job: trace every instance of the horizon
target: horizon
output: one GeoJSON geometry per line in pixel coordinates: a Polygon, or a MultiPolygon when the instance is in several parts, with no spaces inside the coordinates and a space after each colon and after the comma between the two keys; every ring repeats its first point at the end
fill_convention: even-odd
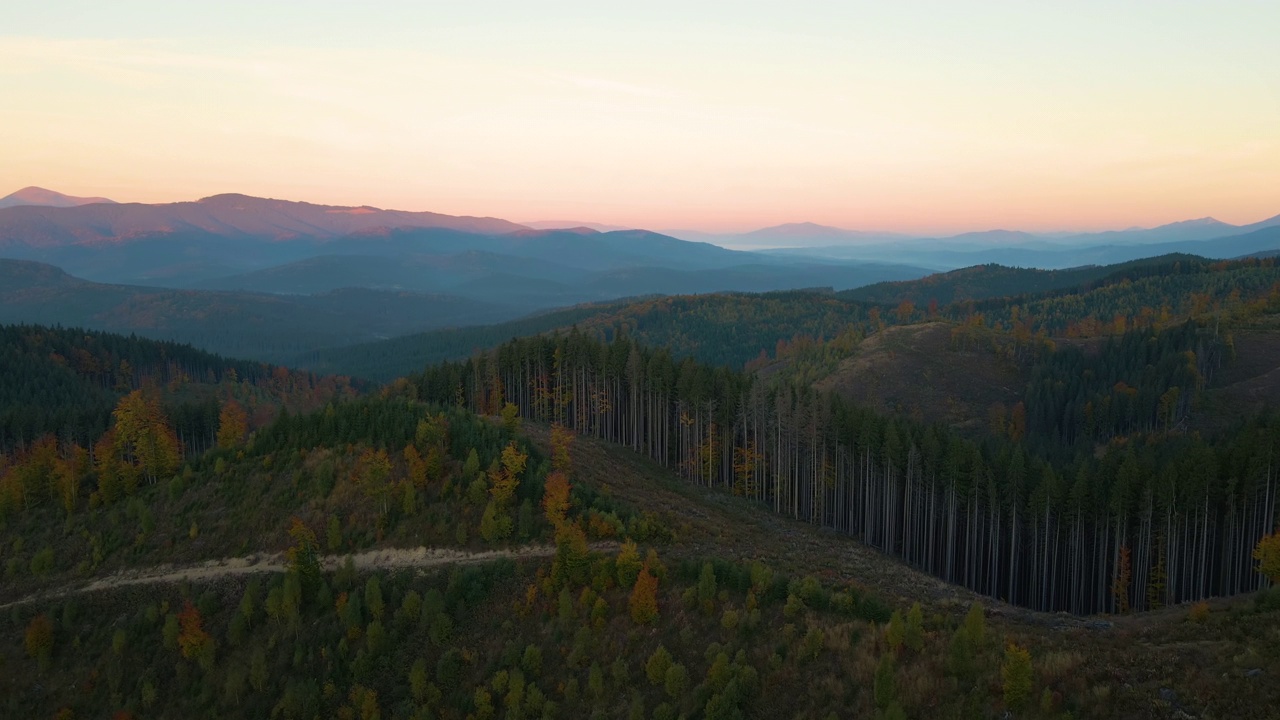
{"type": "Polygon", "coordinates": [[[1175,11],[1134,2],[1032,8],[997,1],[959,8],[944,3],[809,9],[785,14],[735,6],[656,3],[626,15],[582,3],[535,10],[510,2],[463,8],[390,3],[352,16],[335,2],[183,9],[142,0],[108,8],[80,1],[32,5],[13,11],[0,40],[0,90],[9,98],[0,183],[136,202],[175,202],[228,192],[313,202],[508,218],[559,218],[652,229],[723,233],[801,222],[873,232],[946,235],[1002,228],[1034,232],[1081,232],[1154,226],[1209,216],[1237,226],[1273,216],[1280,205],[1280,142],[1274,121],[1280,114],[1280,51],[1266,30],[1280,24],[1280,7],[1183,3],[1175,11]]]}
{"type": "MultiPolygon", "coordinates": [[[[1230,223],[1213,216],[1177,219],[1146,226],[1106,227],[1093,229],[1053,228],[1031,231],[1022,228],[1001,226],[967,229],[929,234],[867,228],[856,228],[827,225],[806,220],[789,221],[767,226],[755,226],[721,230],[705,230],[693,228],[667,228],[615,226],[592,219],[571,219],[515,220],[495,214],[479,214],[468,217],[500,219],[539,230],[570,229],[595,225],[609,227],[597,231],[639,230],[679,237],[677,233],[693,236],[693,241],[715,243],[716,237],[731,240],[743,235],[798,226],[810,226],[819,231],[835,231],[872,236],[897,236],[898,240],[945,239],[973,234],[1005,232],[1020,233],[1048,238],[1107,232],[1122,232],[1148,230],[1170,225],[1216,222],[1235,227],[1247,226],[1280,217],[1278,213],[1239,223],[1230,223]]],[[[406,212],[440,212],[431,208],[383,207],[371,203],[349,202],[323,203],[305,199],[257,196],[231,191],[184,199],[148,202],[109,197],[101,198],[117,204],[153,204],[157,205],[196,202],[223,195],[243,195],[263,200],[291,202],[338,207],[368,207],[383,211],[406,212]]],[[[5,198],[30,190],[47,192],[78,199],[98,197],[93,195],[63,192],[57,189],[36,185],[27,185],[0,198],[5,198]]],[[[720,245],[729,249],[782,249],[794,246],[735,244],[720,245]]]]}

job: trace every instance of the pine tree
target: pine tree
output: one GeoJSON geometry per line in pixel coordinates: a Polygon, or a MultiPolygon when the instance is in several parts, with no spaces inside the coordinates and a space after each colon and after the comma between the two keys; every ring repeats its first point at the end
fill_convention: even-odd
{"type": "Polygon", "coordinates": [[[885,632],[886,639],[890,648],[895,654],[900,652],[905,641],[906,629],[903,617],[900,610],[894,610],[891,617],[885,632]]]}
{"type": "Polygon", "coordinates": [[[673,659],[669,652],[661,643],[656,650],[652,653],[646,662],[645,669],[646,675],[652,685],[657,685],[665,682],[666,675],[673,663],[673,659]]]}
{"type": "Polygon", "coordinates": [[[922,609],[919,602],[913,604],[908,614],[904,637],[904,641],[907,647],[914,652],[920,652],[924,646],[924,638],[922,609]]]}
{"type": "Polygon", "coordinates": [[[876,706],[883,710],[896,700],[896,694],[895,669],[892,654],[884,654],[878,664],[874,675],[873,688],[873,693],[876,706]]]}
{"type": "Polygon", "coordinates": [[[1030,697],[1032,688],[1032,667],[1030,653],[1026,649],[1011,643],[1006,649],[1004,662],[1001,668],[1004,702],[1008,708],[1016,711],[1025,707],[1030,697]]]}

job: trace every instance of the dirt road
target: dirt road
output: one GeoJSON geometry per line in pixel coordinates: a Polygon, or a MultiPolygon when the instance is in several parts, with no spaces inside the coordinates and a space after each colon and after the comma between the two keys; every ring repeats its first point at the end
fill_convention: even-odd
{"type": "MultiPolygon", "coordinates": [[[[116,588],[130,585],[212,581],[225,577],[261,573],[280,573],[287,569],[287,560],[281,552],[213,560],[187,565],[161,565],[122,571],[74,585],[67,585],[35,593],[0,606],[0,610],[34,601],[116,588]]],[[[330,555],[321,558],[321,566],[327,571],[334,571],[350,557],[357,570],[386,570],[435,567],[452,564],[478,564],[506,558],[515,559],[550,557],[555,553],[555,545],[543,544],[488,551],[469,551],[451,548],[382,548],[349,555],[330,555]]],[[[616,544],[604,543],[591,546],[595,550],[611,550],[616,544]]]]}

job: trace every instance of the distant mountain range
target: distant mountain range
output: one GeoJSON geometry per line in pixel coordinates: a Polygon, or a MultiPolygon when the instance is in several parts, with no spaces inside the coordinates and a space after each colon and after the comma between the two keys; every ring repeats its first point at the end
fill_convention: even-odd
{"type": "MultiPolygon", "coordinates": [[[[735,235],[754,251],[729,249],[719,244],[636,229],[595,229],[579,222],[538,222],[539,228],[495,218],[387,210],[366,206],[330,206],[229,194],[188,202],[157,204],[96,202],[28,188],[12,195],[26,204],[0,208],[0,257],[29,262],[0,275],[0,320],[72,324],[191,341],[202,347],[261,359],[414,331],[516,318],[548,309],[641,296],[813,289],[844,291],[879,283],[915,280],[936,271],[989,264],[1051,270],[1106,265],[1174,252],[1225,259],[1280,250],[1280,218],[1238,227],[1206,218],[1149,229],[1055,236],[1000,230],[938,238],[857,232],[802,222],[735,235]],[[257,338],[243,348],[228,343],[241,331],[257,338]],[[774,241],[794,247],[764,251],[758,249],[774,241]]],[[[964,275],[946,279],[957,298],[980,290],[964,275]]],[[[1033,282],[1047,287],[1093,273],[1036,275],[1033,282]]],[[[902,287],[880,285],[866,299],[905,293],[902,287]]]]}
{"type": "Polygon", "coordinates": [[[115,204],[115,201],[100,197],[76,197],[30,185],[0,199],[0,208],[24,206],[71,207],[90,204],[115,204]]]}
{"type": "Polygon", "coordinates": [[[498,219],[304,203],[236,195],[218,195],[197,201],[161,204],[106,204],[60,207],[26,205],[0,209],[0,256],[46,263],[91,281],[202,290],[240,290],[284,294],[308,294],[357,287],[424,293],[446,293],[534,309],[643,294],[773,290],[820,286],[840,290],[878,281],[912,279],[928,270],[899,263],[792,258],[736,251],[641,230],[597,230],[583,226],[543,230],[498,219]]]}
{"type": "Polygon", "coordinates": [[[530,228],[548,230],[565,229],[586,228],[602,232],[637,229],[630,226],[614,225],[585,221],[573,221],[569,220],[559,221],[552,220],[550,221],[536,221],[519,223],[530,228]]]}
{"type": "Polygon", "coordinates": [[[1016,267],[1052,270],[1119,263],[1160,255],[1182,253],[1217,259],[1228,259],[1280,249],[1280,221],[1273,219],[1245,226],[1235,226],[1225,234],[1211,234],[1222,230],[1210,225],[1199,227],[1179,227],[1167,234],[1155,233],[1160,229],[1091,234],[1059,239],[1044,239],[1029,235],[998,231],[937,239],[915,239],[886,244],[776,249],[767,253],[814,262],[818,257],[857,262],[901,262],[942,271],[993,263],[1016,267]]]}
{"type": "Polygon", "coordinates": [[[377,233],[396,228],[441,228],[465,232],[494,234],[525,230],[524,226],[494,218],[459,217],[434,213],[384,210],[367,206],[354,207],[315,205],[310,203],[258,198],[236,194],[221,194],[196,201],[159,204],[125,203],[96,204],[67,207],[23,205],[0,209],[0,249],[17,245],[36,248],[130,242],[164,235],[181,235],[279,241],[309,238],[333,238],[359,233],[377,233]]]}
{"type": "Polygon", "coordinates": [[[668,231],[675,237],[737,248],[761,250],[773,253],[871,261],[893,260],[942,269],[950,269],[991,262],[1009,263],[1005,250],[1012,248],[1029,252],[1025,257],[1032,266],[1061,268],[1078,266],[1095,262],[1111,263],[1167,252],[1194,252],[1190,249],[1163,248],[1154,253],[1144,249],[1137,254],[1121,251],[1099,255],[1095,248],[1116,246],[1165,245],[1176,243],[1206,241],[1244,235],[1280,225],[1280,215],[1255,223],[1238,226],[1207,218],[1172,223],[1157,227],[1086,233],[1033,233],[1001,229],[946,236],[924,236],[851,230],[811,223],[790,223],[743,233],[718,234],[693,231],[668,231]],[[922,263],[919,256],[926,256],[933,262],[922,263]]]}

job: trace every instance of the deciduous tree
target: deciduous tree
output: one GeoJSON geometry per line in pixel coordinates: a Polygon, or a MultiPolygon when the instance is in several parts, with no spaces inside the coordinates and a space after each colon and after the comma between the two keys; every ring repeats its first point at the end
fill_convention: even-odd
{"type": "Polygon", "coordinates": [[[229,399],[224,402],[220,411],[217,438],[218,447],[222,449],[232,449],[238,447],[245,438],[248,428],[248,416],[243,407],[233,399],[229,399]]]}
{"type": "Polygon", "coordinates": [[[1253,552],[1253,558],[1259,561],[1258,570],[1274,583],[1280,584],[1280,531],[1276,531],[1263,537],[1257,544],[1253,552]]]}
{"type": "Polygon", "coordinates": [[[659,614],[657,600],[658,579],[650,572],[647,562],[637,577],[629,602],[629,608],[633,621],[639,624],[647,624],[656,621],[659,614]]]}
{"type": "Polygon", "coordinates": [[[199,659],[205,657],[213,648],[213,639],[203,627],[203,619],[199,611],[188,598],[184,604],[183,610],[178,615],[180,630],[177,640],[182,656],[187,659],[199,659]]]}
{"type": "Polygon", "coordinates": [[[54,639],[54,625],[50,616],[46,613],[34,617],[29,623],[24,634],[24,646],[28,656],[38,661],[42,666],[47,665],[52,654],[54,639]]]}
{"type": "Polygon", "coordinates": [[[553,528],[558,528],[565,522],[570,505],[571,488],[566,473],[560,470],[556,470],[547,475],[544,485],[543,507],[546,518],[553,528]]]}

